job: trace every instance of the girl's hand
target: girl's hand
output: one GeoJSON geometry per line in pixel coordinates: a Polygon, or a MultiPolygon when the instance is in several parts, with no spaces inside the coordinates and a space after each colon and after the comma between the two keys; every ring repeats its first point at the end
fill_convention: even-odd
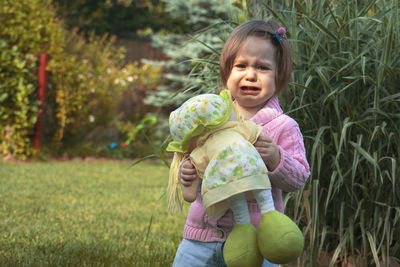
{"type": "Polygon", "coordinates": [[[183,186],[190,186],[195,179],[199,177],[198,176],[196,170],[194,166],[189,159],[185,159],[180,166],[179,174],[179,178],[180,182],[183,186]]]}
{"type": "Polygon", "coordinates": [[[254,146],[257,150],[261,156],[268,169],[268,171],[273,171],[279,165],[281,158],[280,151],[278,146],[270,137],[266,136],[264,136],[261,134],[258,138],[256,142],[255,141],[254,146]]]}

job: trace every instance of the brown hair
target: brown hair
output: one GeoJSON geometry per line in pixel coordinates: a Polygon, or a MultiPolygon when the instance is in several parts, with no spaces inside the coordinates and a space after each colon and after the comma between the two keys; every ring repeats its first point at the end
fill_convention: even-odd
{"type": "Polygon", "coordinates": [[[282,44],[276,39],[272,38],[279,27],[279,24],[272,20],[265,21],[261,20],[251,20],[240,25],[234,29],[226,41],[221,54],[220,61],[220,76],[223,86],[225,87],[233,66],[234,61],[244,41],[250,36],[257,36],[271,41],[275,48],[276,52],[275,58],[277,67],[275,76],[276,90],[276,94],[281,93],[288,83],[291,75],[293,59],[292,58],[292,51],[289,43],[287,39],[283,40],[282,44]]]}

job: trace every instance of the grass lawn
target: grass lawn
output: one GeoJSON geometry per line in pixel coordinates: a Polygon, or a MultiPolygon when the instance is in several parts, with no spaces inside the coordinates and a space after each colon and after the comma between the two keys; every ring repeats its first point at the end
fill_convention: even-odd
{"type": "Polygon", "coordinates": [[[166,209],[166,197],[159,199],[166,188],[169,170],[160,163],[141,163],[133,167],[128,162],[105,162],[7,163],[1,162],[0,167],[0,266],[170,266],[181,239],[188,206],[186,205],[182,214],[167,214],[166,209]]]}

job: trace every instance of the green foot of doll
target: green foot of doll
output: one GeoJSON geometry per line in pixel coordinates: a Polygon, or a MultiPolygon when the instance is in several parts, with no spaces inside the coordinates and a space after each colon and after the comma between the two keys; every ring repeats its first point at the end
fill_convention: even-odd
{"type": "Polygon", "coordinates": [[[267,213],[263,214],[260,223],[257,233],[257,237],[258,247],[263,257],[273,263],[282,264],[294,261],[302,252],[304,242],[302,233],[295,223],[287,216],[275,210],[267,213]]]}
{"type": "Polygon", "coordinates": [[[257,231],[253,225],[250,222],[246,224],[236,224],[233,229],[226,242],[224,248],[224,259],[228,267],[239,267],[243,266],[254,267],[259,267],[262,265],[263,259],[258,249],[257,242],[257,231]]]}
{"type": "Polygon", "coordinates": [[[295,223],[287,216],[275,210],[264,214],[262,216],[258,230],[257,231],[251,223],[235,225],[224,246],[224,258],[227,266],[232,267],[248,266],[252,267],[261,266],[264,258],[272,263],[281,264],[289,263],[295,260],[302,253],[304,241],[302,233],[295,223]]]}
{"type": "Polygon", "coordinates": [[[236,223],[226,242],[224,249],[224,258],[228,267],[251,266],[261,266],[264,257],[271,263],[282,264],[294,261],[302,253],[304,241],[302,233],[296,224],[287,216],[275,210],[273,206],[272,196],[270,190],[257,190],[253,192],[258,203],[262,215],[258,230],[251,224],[246,202],[244,196],[241,194],[233,196],[229,199],[230,205],[233,211],[236,223]]]}

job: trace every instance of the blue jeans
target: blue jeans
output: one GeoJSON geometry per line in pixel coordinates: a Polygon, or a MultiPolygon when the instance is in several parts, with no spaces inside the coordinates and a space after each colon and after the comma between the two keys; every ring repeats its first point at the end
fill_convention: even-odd
{"type": "MultiPolygon", "coordinates": [[[[172,267],[188,267],[186,266],[194,267],[227,267],[223,257],[223,250],[224,242],[203,242],[192,240],[187,239],[183,239],[176,253],[174,261],[172,267]]],[[[264,259],[262,267],[278,267],[278,264],[273,264],[264,259]]]]}

